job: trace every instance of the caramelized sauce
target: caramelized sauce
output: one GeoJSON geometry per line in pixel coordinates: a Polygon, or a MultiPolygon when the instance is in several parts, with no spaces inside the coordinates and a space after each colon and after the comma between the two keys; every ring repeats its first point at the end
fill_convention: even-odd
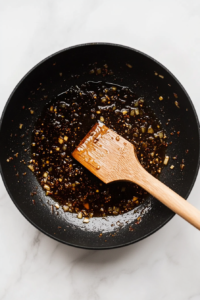
{"type": "MultiPolygon", "coordinates": [[[[160,122],[153,113],[149,106],[145,104],[145,99],[139,98],[131,89],[114,84],[99,82],[87,82],[79,86],[72,87],[55,98],[46,106],[37,122],[33,131],[32,144],[32,157],[34,168],[34,172],[38,179],[41,185],[46,191],[46,195],[50,195],[62,206],[65,211],[78,213],[79,218],[85,217],[102,216],[122,214],[137,207],[145,198],[147,194],[143,189],[133,183],[125,182],[115,182],[106,185],[91,173],[73,158],[71,154],[81,141],[94,125],[99,120],[122,136],[130,142],[136,147],[138,158],[143,167],[154,176],[158,176],[162,169],[166,145],[166,135],[162,130],[160,122]]],[[[101,168],[97,164],[96,169],[101,168]]],[[[102,153],[107,150],[102,149],[102,153]]]]}

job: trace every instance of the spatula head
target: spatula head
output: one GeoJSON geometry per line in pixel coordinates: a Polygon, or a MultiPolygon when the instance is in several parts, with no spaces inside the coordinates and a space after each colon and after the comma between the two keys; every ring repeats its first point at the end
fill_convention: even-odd
{"type": "Polygon", "coordinates": [[[77,147],[72,154],[72,156],[95,175],[103,181],[103,182],[108,183],[117,180],[128,180],[130,174],[129,170],[130,166],[134,160],[138,160],[135,154],[134,147],[132,144],[112,130],[107,127],[102,123],[98,121],[80,143],[77,147]]]}

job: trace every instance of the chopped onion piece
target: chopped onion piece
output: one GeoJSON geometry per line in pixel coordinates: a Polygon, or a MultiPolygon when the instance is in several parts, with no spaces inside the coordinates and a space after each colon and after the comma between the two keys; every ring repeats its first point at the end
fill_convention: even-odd
{"type": "Polygon", "coordinates": [[[80,220],[81,218],[82,220],[83,216],[82,212],[78,212],[77,216],[80,220]]]}
{"type": "Polygon", "coordinates": [[[169,156],[166,155],[163,162],[164,165],[167,165],[169,161],[169,156]]]}
{"type": "Polygon", "coordinates": [[[164,135],[163,132],[164,131],[161,131],[157,132],[157,133],[160,138],[161,139],[162,139],[164,135]]]}
{"type": "Polygon", "coordinates": [[[92,218],[94,214],[93,212],[90,212],[89,215],[90,218],[92,218]]]}
{"type": "Polygon", "coordinates": [[[154,132],[154,131],[151,125],[148,127],[148,131],[147,131],[149,134],[153,134],[154,132]]]}
{"type": "Polygon", "coordinates": [[[49,185],[45,184],[44,187],[44,189],[49,190],[50,190],[50,189],[49,185]]]}
{"type": "Polygon", "coordinates": [[[151,141],[154,140],[154,137],[150,136],[148,139],[151,141]]]}
{"type": "Polygon", "coordinates": [[[144,99],[142,98],[140,98],[139,101],[139,103],[144,103],[144,99]]]}
{"type": "Polygon", "coordinates": [[[55,204],[56,209],[60,209],[58,208],[60,207],[58,203],[55,204]]]}
{"type": "Polygon", "coordinates": [[[139,100],[135,100],[134,102],[134,106],[137,107],[139,104],[139,100]]]}
{"type": "Polygon", "coordinates": [[[100,74],[101,72],[101,68],[97,68],[96,72],[98,73],[96,74],[100,74]]]}
{"type": "Polygon", "coordinates": [[[113,210],[113,215],[118,215],[118,212],[113,210]]]}
{"type": "Polygon", "coordinates": [[[28,165],[28,167],[33,173],[34,171],[34,167],[31,163],[31,165],[28,165]]]}
{"type": "Polygon", "coordinates": [[[122,109],[122,114],[125,115],[129,112],[125,109],[122,109]]]}
{"type": "Polygon", "coordinates": [[[116,91],[117,89],[117,87],[111,87],[112,92],[113,91],[116,91]]]}
{"type": "Polygon", "coordinates": [[[119,212],[119,207],[117,207],[113,206],[113,211],[119,212]]]}
{"type": "Polygon", "coordinates": [[[142,133],[145,133],[146,131],[146,127],[145,126],[141,126],[140,128],[142,133]]]}
{"type": "Polygon", "coordinates": [[[63,142],[64,142],[62,137],[59,137],[58,140],[59,144],[63,144],[63,142]]]}
{"type": "Polygon", "coordinates": [[[181,171],[182,170],[183,170],[185,166],[184,164],[180,164],[181,171]]]}
{"type": "Polygon", "coordinates": [[[138,115],[139,115],[140,111],[139,112],[139,108],[136,108],[135,110],[135,114],[138,115]]]}
{"type": "Polygon", "coordinates": [[[89,218],[87,217],[85,217],[83,221],[83,223],[89,223],[89,218]]]}
{"type": "Polygon", "coordinates": [[[64,136],[64,141],[67,141],[68,139],[68,137],[66,136],[64,136]]]}
{"type": "Polygon", "coordinates": [[[175,101],[175,104],[177,108],[180,108],[179,105],[178,101],[175,101]]]}

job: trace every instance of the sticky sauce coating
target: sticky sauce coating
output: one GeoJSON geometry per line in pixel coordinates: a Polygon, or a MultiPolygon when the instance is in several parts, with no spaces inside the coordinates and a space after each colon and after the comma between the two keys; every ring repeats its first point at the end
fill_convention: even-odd
{"type": "Polygon", "coordinates": [[[87,82],[79,86],[72,87],[55,98],[45,107],[33,130],[32,143],[32,154],[31,167],[48,196],[52,196],[63,208],[64,212],[75,212],[80,219],[84,218],[84,222],[89,222],[89,218],[96,216],[105,217],[108,215],[115,215],[122,214],[133,209],[143,202],[147,194],[143,189],[133,183],[125,182],[114,182],[109,184],[105,184],[74,159],[71,154],[85,136],[95,124],[97,121],[101,121],[109,128],[111,128],[134,145],[136,149],[138,158],[143,167],[149,172],[156,177],[161,173],[165,156],[165,150],[167,145],[165,132],[161,129],[161,124],[143,98],[136,94],[131,89],[114,84],[99,82],[87,82]]]}

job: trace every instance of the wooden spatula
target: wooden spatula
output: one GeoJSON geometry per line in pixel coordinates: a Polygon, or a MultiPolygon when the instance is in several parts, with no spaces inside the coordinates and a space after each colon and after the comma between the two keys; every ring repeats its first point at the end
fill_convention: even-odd
{"type": "Polygon", "coordinates": [[[119,180],[126,180],[134,182],[143,188],[173,211],[200,230],[200,211],[193,206],[184,199],[161,182],[148,173],[141,165],[137,157],[135,149],[132,144],[112,130],[106,127],[103,123],[100,122],[95,125],[80,143],[79,145],[72,154],[74,158],[104,182],[108,183],[119,180]]]}

